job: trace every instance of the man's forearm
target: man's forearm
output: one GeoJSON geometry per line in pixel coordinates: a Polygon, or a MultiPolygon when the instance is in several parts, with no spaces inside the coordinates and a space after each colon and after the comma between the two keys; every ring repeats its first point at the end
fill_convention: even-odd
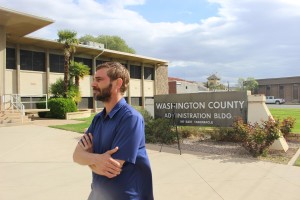
{"type": "Polygon", "coordinates": [[[75,150],[73,154],[73,161],[81,165],[90,165],[94,164],[93,157],[94,156],[93,153],[91,153],[87,151],[86,151],[79,146],[81,145],[77,145],[75,150]]]}

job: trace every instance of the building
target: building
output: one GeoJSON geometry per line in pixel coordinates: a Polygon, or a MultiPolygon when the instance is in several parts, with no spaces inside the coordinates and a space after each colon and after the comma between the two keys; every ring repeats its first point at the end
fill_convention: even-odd
{"type": "Polygon", "coordinates": [[[215,74],[213,74],[207,78],[208,82],[208,86],[213,85],[215,86],[220,85],[220,79],[221,81],[220,77],[219,77],[215,74]]]}
{"type": "Polygon", "coordinates": [[[264,94],[267,96],[274,96],[277,98],[284,98],[287,104],[288,103],[300,103],[300,76],[297,76],[293,77],[274,78],[264,79],[255,79],[258,83],[258,93],[260,94],[264,94]]]}
{"type": "Polygon", "coordinates": [[[191,93],[197,93],[203,91],[208,91],[208,87],[207,89],[202,83],[193,81],[188,81],[183,79],[171,77],[169,77],[168,80],[169,90],[169,94],[174,94],[191,93]]]}
{"type": "MultiPolygon", "coordinates": [[[[22,101],[26,101],[33,96],[36,98],[45,94],[49,95],[49,86],[59,78],[63,78],[64,66],[63,44],[50,40],[26,36],[27,35],[48,25],[54,23],[52,20],[0,7],[0,97],[1,110],[5,108],[4,96],[13,94],[17,94],[22,97],[22,101]]],[[[153,99],[154,95],[159,94],[168,94],[168,62],[164,60],[143,56],[105,49],[100,46],[92,46],[80,44],[76,48],[76,52],[73,59],[78,62],[82,62],[90,67],[90,75],[80,81],[80,88],[83,101],[79,104],[79,108],[93,108],[102,107],[93,100],[93,92],[90,86],[93,79],[92,75],[95,71],[97,65],[106,61],[118,61],[125,65],[130,72],[131,79],[129,88],[125,95],[127,102],[132,105],[144,106],[146,99],[153,99]]]]}

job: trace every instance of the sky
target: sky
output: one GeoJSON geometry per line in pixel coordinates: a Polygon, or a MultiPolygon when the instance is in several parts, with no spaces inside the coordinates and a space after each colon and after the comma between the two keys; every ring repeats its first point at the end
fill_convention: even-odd
{"type": "Polygon", "coordinates": [[[169,76],[194,81],[206,82],[208,76],[215,74],[220,77],[222,83],[237,84],[239,78],[245,78],[252,77],[258,79],[296,76],[300,76],[300,1],[296,0],[170,0],[53,0],[49,1],[37,0],[0,0],[0,6],[11,9],[36,15],[54,20],[54,23],[29,35],[49,39],[57,39],[58,30],[67,29],[76,31],[79,37],[89,34],[94,36],[103,35],[116,35],[125,40],[129,47],[135,49],[138,55],[162,59],[169,62],[169,76]]]}

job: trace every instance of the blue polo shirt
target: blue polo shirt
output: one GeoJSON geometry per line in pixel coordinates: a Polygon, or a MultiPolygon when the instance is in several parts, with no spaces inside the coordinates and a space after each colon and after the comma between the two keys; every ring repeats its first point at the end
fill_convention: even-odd
{"type": "Polygon", "coordinates": [[[111,156],[115,159],[126,160],[122,168],[121,174],[111,179],[97,174],[93,173],[92,191],[88,200],[153,200],[152,175],[149,161],[145,146],[145,140],[144,123],[143,118],[140,113],[127,104],[124,98],[122,98],[105,118],[106,113],[105,109],[95,116],[87,132],[93,135],[93,152],[101,154],[118,146],[119,150],[111,156]]]}

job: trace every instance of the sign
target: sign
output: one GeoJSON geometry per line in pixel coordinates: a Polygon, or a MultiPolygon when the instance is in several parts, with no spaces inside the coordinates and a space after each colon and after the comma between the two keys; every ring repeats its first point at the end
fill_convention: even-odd
{"type": "Polygon", "coordinates": [[[154,96],[154,110],[155,118],[175,118],[175,121],[178,126],[202,126],[225,127],[230,127],[234,121],[236,117],[242,117],[243,121],[247,121],[247,109],[248,105],[246,92],[207,92],[203,93],[179,94],[157,95],[154,96]]]}

